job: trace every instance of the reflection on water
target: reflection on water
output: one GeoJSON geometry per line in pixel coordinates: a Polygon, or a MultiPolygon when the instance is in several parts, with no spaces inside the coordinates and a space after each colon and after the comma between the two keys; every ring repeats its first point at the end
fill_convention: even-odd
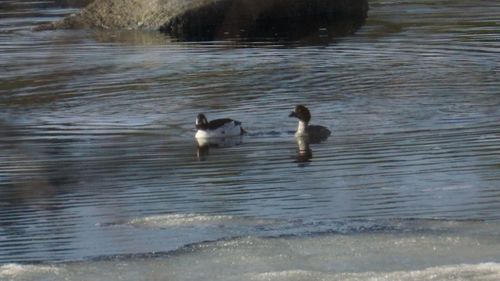
{"type": "MultiPolygon", "coordinates": [[[[315,40],[242,42],[238,40],[194,43],[178,42],[156,32],[116,31],[68,31],[30,32],[31,26],[60,17],[73,9],[30,5],[0,11],[0,257],[0,263],[70,261],[101,257],[174,251],[186,245],[250,236],[248,240],[287,236],[308,238],[310,234],[344,234],[349,242],[365,229],[386,231],[397,220],[395,233],[412,235],[420,230],[397,222],[436,218],[446,221],[478,220],[497,225],[500,212],[500,160],[499,30],[497,20],[500,8],[497,1],[449,1],[372,1],[369,16],[356,33],[318,46],[315,40]],[[249,134],[235,141],[198,145],[192,123],[199,111],[214,117],[230,116],[242,121],[249,134]],[[287,117],[294,104],[307,104],[321,124],[331,129],[334,134],[318,145],[292,136],[297,122],[287,117]],[[340,231],[361,222],[363,227],[346,232],[340,231]],[[365,225],[375,221],[375,227],[365,225]]],[[[458,262],[479,263],[499,259],[477,251],[458,262]]],[[[455,244],[469,251],[471,247],[460,239],[466,230],[458,229],[455,244]]],[[[0,266],[0,275],[15,269],[16,265],[0,266]]],[[[301,245],[294,240],[277,242],[301,245]]],[[[487,235],[499,234],[487,227],[487,235]]]]}
{"type": "Polygon", "coordinates": [[[310,147],[310,142],[308,138],[309,137],[296,137],[297,145],[298,146],[297,155],[296,159],[297,163],[306,163],[310,162],[313,156],[312,150],[310,147]]]}
{"type": "Polygon", "coordinates": [[[335,1],[298,0],[291,4],[287,1],[264,1],[260,0],[244,1],[220,0],[177,16],[165,23],[159,30],[184,41],[222,40],[230,38],[246,41],[254,41],[264,39],[281,41],[300,40],[306,38],[311,42],[319,39],[326,43],[325,37],[335,37],[353,34],[364,22],[368,8],[367,0],[335,1]]]}
{"type": "Polygon", "coordinates": [[[242,144],[243,138],[242,136],[235,136],[237,137],[217,138],[208,138],[210,139],[202,138],[196,138],[197,144],[197,156],[200,161],[205,161],[209,154],[210,149],[227,148],[235,146],[242,144]]]}

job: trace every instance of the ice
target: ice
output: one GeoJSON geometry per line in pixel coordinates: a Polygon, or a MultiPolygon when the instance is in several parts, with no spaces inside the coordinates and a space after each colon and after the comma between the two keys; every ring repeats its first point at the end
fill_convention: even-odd
{"type": "Polygon", "coordinates": [[[483,263],[475,265],[459,265],[436,267],[427,268],[422,270],[390,272],[343,273],[331,273],[296,270],[276,272],[271,272],[256,274],[252,276],[248,276],[248,280],[257,281],[293,281],[297,280],[320,281],[332,281],[336,280],[357,281],[382,281],[419,280],[462,281],[479,280],[488,281],[499,280],[500,276],[500,264],[494,263],[483,263]]]}
{"type": "Polygon", "coordinates": [[[65,280],[60,278],[59,274],[61,270],[58,266],[54,265],[24,265],[11,263],[11,264],[0,265],[0,280],[4,281],[17,280],[34,281],[55,280],[65,280]]]}
{"type": "Polygon", "coordinates": [[[124,264],[114,272],[112,264],[105,267],[93,266],[89,264],[72,265],[70,269],[58,269],[54,267],[12,264],[0,266],[0,280],[5,281],[46,281],[70,280],[68,281],[101,280],[111,281],[120,280],[126,281],[167,280],[171,281],[181,280],[185,281],[190,280],[245,281],[350,281],[398,281],[403,280],[410,281],[414,280],[465,281],[495,281],[500,280],[500,264],[491,262],[475,264],[460,264],[425,268],[420,270],[385,272],[352,272],[342,273],[304,270],[287,270],[249,273],[241,274],[227,272],[216,277],[209,275],[205,276],[200,279],[193,279],[189,276],[178,275],[175,271],[169,272],[160,268],[161,264],[152,261],[149,265],[144,264],[142,268],[135,268],[135,264],[131,264],[130,269],[124,264]]]}
{"type": "Polygon", "coordinates": [[[86,280],[127,281],[166,280],[170,281],[207,280],[227,281],[294,280],[434,280],[500,280],[500,239],[491,224],[477,223],[443,223],[440,229],[437,222],[424,222],[417,227],[419,231],[382,231],[350,233],[325,233],[321,234],[275,237],[248,236],[209,242],[202,242],[184,246],[174,251],[147,255],[138,255],[107,257],[75,262],[34,265],[8,264],[0,266],[0,281],[57,280],[82,281],[86,280]]]}

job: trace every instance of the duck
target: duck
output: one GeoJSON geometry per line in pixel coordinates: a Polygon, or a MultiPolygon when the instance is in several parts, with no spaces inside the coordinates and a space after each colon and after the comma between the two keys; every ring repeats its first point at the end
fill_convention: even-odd
{"type": "Polygon", "coordinates": [[[211,138],[220,138],[240,136],[247,132],[243,129],[240,121],[234,120],[229,118],[217,119],[209,121],[203,113],[199,113],[197,117],[195,123],[197,131],[194,137],[198,139],[211,138]]]}
{"type": "Polygon", "coordinates": [[[311,118],[311,114],[309,110],[306,106],[302,105],[297,105],[293,111],[289,115],[289,117],[294,117],[298,119],[298,125],[297,130],[295,133],[295,137],[300,138],[307,138],[309,142],[313,143],[316,142],[320,142],[325,140],[331,135],[331,131],[327,128],[323,126],[315,125],[309,125],[310,120],[311,118]]]}

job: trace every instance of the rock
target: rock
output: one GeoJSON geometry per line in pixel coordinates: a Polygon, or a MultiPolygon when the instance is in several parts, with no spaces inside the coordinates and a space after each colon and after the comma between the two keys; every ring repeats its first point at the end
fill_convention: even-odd
{"type": "Polygon", "coordinates": [[[186,12],[188,10],[198,8],[218,0],[98,0],[91,3],[78,13],[70,15],[59,21],[37,26],[35,30],[56,29],[77,29],[86,28],[109,29],[158,29],[172,18],[186,12]]]}
{"type": "Polygon", "coordinates": [[[59,21],[34,27],[35,30],[92,28],[105,29],[155,29],[186,40],[200,40],[227,37],[280,36],[284,34],[303,34],[306,30],[335,29],[331,26],[345,26],[349,30],[360,26],[366,17],[368,9],[368,0],[99,0],[91,3],[79,13],[68,16],[59,21]]]}

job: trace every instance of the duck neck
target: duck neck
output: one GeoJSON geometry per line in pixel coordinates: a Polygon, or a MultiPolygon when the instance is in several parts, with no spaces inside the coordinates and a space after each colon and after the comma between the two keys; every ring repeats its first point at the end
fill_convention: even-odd
{"type": "Polygon", "coordinates": [[[300,120],[299,119],[297,130],[295,134],[297,136],[303,136],[307,135],[306,129],[308,124],[307,123],[300,120]]]}

